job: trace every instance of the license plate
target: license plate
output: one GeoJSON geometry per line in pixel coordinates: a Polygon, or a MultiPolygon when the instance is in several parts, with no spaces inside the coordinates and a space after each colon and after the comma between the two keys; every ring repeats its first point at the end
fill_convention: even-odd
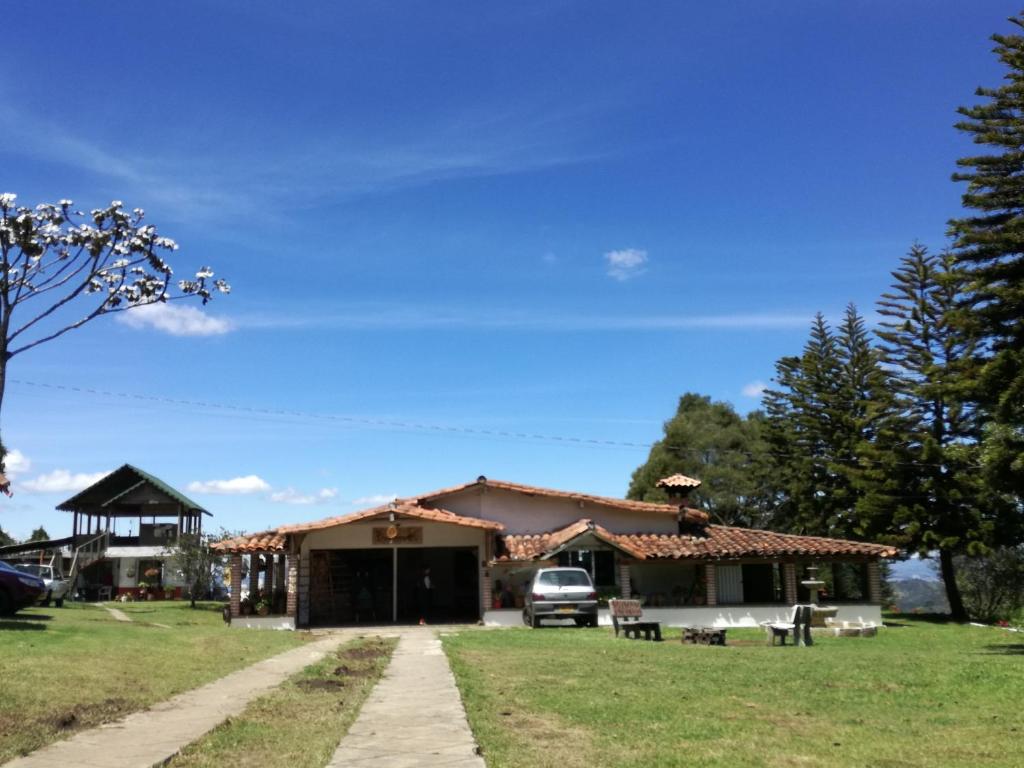
{"type": "Polygon", "coordinates": [[[575,606],[571,605],[566,606],[559,606],[556,608],[557,612],[564,613],[575,613],[575,606]]]}

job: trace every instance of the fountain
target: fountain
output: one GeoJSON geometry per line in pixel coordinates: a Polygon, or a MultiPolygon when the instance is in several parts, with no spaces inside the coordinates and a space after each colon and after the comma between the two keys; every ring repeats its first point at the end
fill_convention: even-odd
{"type": "Polygon", "coordinates": [[[826,618],[834,618],[838,612],[838,606],[818,606],[818,592],[825,586],[825,582],[817,578],[818,566],[811,565],[806,568],[807,578],[800,583],[809,591],[809,602],[812,607],[811,627],[826,627],[826,618]]]}

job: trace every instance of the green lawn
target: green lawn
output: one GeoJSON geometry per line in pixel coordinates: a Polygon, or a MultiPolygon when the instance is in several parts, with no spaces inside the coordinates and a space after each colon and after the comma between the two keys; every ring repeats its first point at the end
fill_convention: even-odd
{"type": "Polygon", "coordinates": [[[32,608],[0,622],[0,763],[85,728],[112,720],[304,642],[303,633],[232,630],[222,622],[219,604],[209,604],[192,611],[184,602],[130,603],[116,606],[132,617],[133,623],[116,622],[103,608],[66,603],[64,608],[32,608]]]}
{"type": "Polygon", "coordinates": [[[371,639],[351,642],[319,663],[310,666],[273,691],[251,703],[241,715],[230,719],[187,748],[167,764],[171,768],[228,768],[232,766],[258,766],[262,768],[319,768],[326,764],[356,716],[364,700],[383,672],[398,640],[371,639]]]}
{"type": "Polygon", "coordinates": [[[661,644],[613,639],[610,630],[567,629],[467,631],[444,639],[474,732],[490,768],[518,766],[868,766],[1024,766],[1024,636],[994,629],[932,623],[901,618],[874,638],[823,638],[812,648],[768,648],[758,630],[729,631],[729,648],[682,646],[677,629],[661,644]]]}

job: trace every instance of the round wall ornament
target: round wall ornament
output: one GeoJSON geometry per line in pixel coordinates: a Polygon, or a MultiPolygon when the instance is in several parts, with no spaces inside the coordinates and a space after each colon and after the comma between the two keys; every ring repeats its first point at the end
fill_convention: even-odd
{"type": "Polygon", "coordinates": [[[398,527],[392,524],[388,526],[385,533],[388,539],[395,539],[398,535],[398,527]]]}

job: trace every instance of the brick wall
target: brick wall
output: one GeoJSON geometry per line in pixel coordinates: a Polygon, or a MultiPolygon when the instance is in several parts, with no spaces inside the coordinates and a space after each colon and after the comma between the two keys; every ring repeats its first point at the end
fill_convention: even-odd
{"type": "Polygon", "coordinates": [[[707,606],[715,606],[718,604],[717,591],[717,580],[716,576],[715,565],[711,564],[705,564],[706,602],[707,606]]]}
{"type": "Polygon", "coordinates": [[[230,583],[231,587],[230,598],[230,613],[233,618],[240,616],[240,599],[242,580],[242,559],[240,554],[232,554],[230,560],[230,583]]]}

